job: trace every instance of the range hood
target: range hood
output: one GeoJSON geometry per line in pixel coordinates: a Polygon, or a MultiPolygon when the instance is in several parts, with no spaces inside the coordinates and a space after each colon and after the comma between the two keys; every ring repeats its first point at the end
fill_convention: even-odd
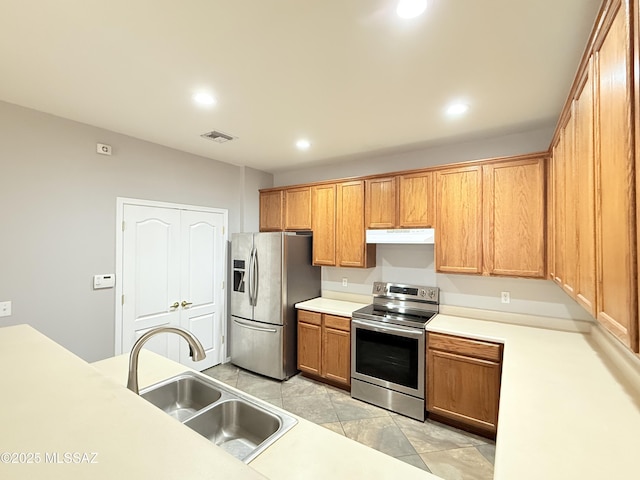
{"type": "Polygon", "coordinates": [[[422,229],[401,229],[379,230],[366,230],[366,243],[371,244],[434,244],[434,228],[424,228],[422,229]]]}

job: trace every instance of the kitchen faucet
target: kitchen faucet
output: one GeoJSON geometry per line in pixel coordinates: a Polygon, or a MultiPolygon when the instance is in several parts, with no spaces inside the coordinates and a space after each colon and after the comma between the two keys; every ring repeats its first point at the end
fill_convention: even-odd
{"type": "Polygon", "coordinates": [[[203,346],[197,338],[190,332],[183,328],[166,326],[162,326],[153,328],[143,334],[135,343],[130,353],[127,388],[139,395],[138,380],[138,359],[140,351],[147,340],[159,333],[174,333],[180,335],[189,343],[190,351],[190,355],[193,361],[198,361],[203,360],[206,356],[203,346]]]}

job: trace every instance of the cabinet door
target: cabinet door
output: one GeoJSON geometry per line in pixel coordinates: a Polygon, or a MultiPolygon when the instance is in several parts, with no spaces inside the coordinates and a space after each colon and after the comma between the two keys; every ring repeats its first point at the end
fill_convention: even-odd
{"type": "Polygon", "coordinates": [[[433,172],[420,173],[403,175],[398,176],[399,200],[399,214],[398,225],[403,228],[432,227],[434,223],[433,216],[433,172]]]}
{"type": "Polygon", "coordinates": [[[284,190],[284,228],[291,231],[302,230],[311,230],[311,210],[310,187],[298,187],[284,190]]]}
{"type": "Polygon", "coordinates": [[[544,269],[544,157],[536,159],[525,160],[488,165],[483,167],[484,181],[484,202],[485,268],[490,274],[535,277],[543,277],[544,269]]]}
{"type": "Polygon", "coordinates": [[[562,157],[564,164],[564,249],[564,265],[563,288],[570,296],[575,296],[575,288],[577,273],[578,252],[576,218],[577,218],[576,207],[578,194],[577,189],[576,174],[574,152],[574,117],[571,111],[563,130],[562,140],[563,144],[562,151],[562,157]]]}
{"type": "Polygon", "coordinates": [[[575,149],[576,197],[577,213],[576,222],[578,242],[578,255],[575,298],[591,315],[596,316],[596,269],[595,246],[595,216],[594,149],[594,127],[593,64],[590,60],[586,74],[576,95],[574,112],[575,120],[575,149]]]}
{"type": "Polygon", "coordinates": [[[481,429],[492,433],[496,432],[497,425],[500,383],[500,364],[496,362],[438,350],[429,349],[427,364],[428,371],[427,410],[431,412],[481,429]]]}
{"type": "Polygon", "coordinates": [[[381,228],[393,229],[397,224],[396,215],[396,181],[394,177],[388,177],[386,178],[378,178],[365,180],[365,199],[366,205],[365,218],[366,228],[372,229],[381,228]]]}
{"type": "Polygon", "coordinates": [[[638,352],[638,336],[635,219],[633,146],[631,114],[631,63],[629,59],[630,32],[626,12],[629,3],[623,1],[615,13],[607,33],[596,53],[597,84],[596,101],[598,108],[596,128],[599,141],[596,157],[599,184],[596,190],[597,217],[596,222],[598,267],[597,280],[599,287],[597,302],[597,319],[626,345],[638,352]]]}
{"type": "Polygon", "coordinates": [[[482,273],[482,178],[480,166],[473,166],[440,171],[436,172],[436,193],[437,201],[435,258],[437,271],[459,273],[482,273]]]}
{"type": "Polygon", "coordinates": [[[553,192],[553,202],[552,204],[554,220],[554,237],[552,240],[554,243],[554,275],[553,280],[562,287],[564,278],[564,257],[565,251],[564,247],[565,237],[564,231],[565,227],[564,219],[565,213],[564,165],[564,160],[562,156],[562,148],[563,142],[559,139],[552,149],[553,161],[553,179],[554,183],[553,192]]]}
{"type": "Polygon", "coordinates": [[[279,231],[283,230],[283,191],[281,190],[274,191],[260,192],[260,231],[279,231]]]}
{"type": "Polygon", "coordinates": [[[313,264],[324,266],[336,266],[336,187],[334,183],[328,185],[319,185],[311,188],[311,201],[313,213],[312,219],[313,241],[313,264]]]}
{"type": "Polygon", "coordinates": [[[316,375],[321,375],[321,347],[322,337],[321,314],[299,310],[298,315],[298,367],[301,371],[316,375]]]}
{"type": "Polygon", "coordinates": [[[375,245],[366,245],[365,240],[364,215],[364,181],[353,181],[336,184],[337,214],[336,244],[337,266],[344,267],[370,267],[375,266],[375,245]]]}
{"type": "Polygon", "coordinates": [[[339,330],[325,326],[323,333],[323,350],[322,354],[323,362],[323,377],[327,379],[347,385],[350,385],[350,357],[351,343],[349,331],[339,330]]]}

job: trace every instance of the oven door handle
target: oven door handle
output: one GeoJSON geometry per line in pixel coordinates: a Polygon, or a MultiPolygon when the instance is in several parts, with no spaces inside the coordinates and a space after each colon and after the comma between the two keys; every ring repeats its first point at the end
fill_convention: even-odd
{"type": "Polygon", "coordinates": [[[425,334],[425,329],[417,329],[403,328],[395,325],[391,325],[387,324],[382,325],[376,322],[371,322],[364,320],[360,319],[352,318],[352,325],[359,325],[364,327],[367,329],[372,330],[383,333],[388,332],[396,332],[404,335],[418,338],[425,334]]]}

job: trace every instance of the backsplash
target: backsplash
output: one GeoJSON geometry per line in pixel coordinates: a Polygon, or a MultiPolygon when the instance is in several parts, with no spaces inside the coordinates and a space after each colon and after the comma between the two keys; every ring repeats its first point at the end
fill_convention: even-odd
{"type": "Polygon", "coordinates": [[[503,277],[484,277],[471,275],[441,274],[435,272],[434,245],[413,245],[377,244],[376,267],[369,269],[359,269],[326,267],[322,267],[322,290],[357,294],[370,296],[373,282],[378,281],[386,281],[440,287],[440,302],[445,305],[449,305],[552,317],[572,319],[592,320],[591,316],[550,280],[503,277]],[[501,303],[501,291],[510,291],[511,302],[506,304],[501,303]],[[347,287],[342,286],[343,278],[347,278],[347,287]]]}

